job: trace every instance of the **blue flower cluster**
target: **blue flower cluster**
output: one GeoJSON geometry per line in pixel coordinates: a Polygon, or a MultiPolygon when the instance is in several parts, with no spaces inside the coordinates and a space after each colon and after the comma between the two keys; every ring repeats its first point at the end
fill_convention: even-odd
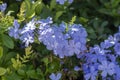
{"type": "Polygon", "coordinates": [[[0,11],[3,12],[6,10],[7,6],[7,5],[8,4],[4,3],[0,5],[0,11]]]}
{"type": "Polygon", "coordinates": [[[113,35],[115,36],[109,36],[108,39],[104,40],[104,42],[101,42],[100,45],[95,45],[95,46],[90,48],[88,53],[85,54],[84,57],[83,56],[81,57],[84,58],[83,67],[84,76],[85,80],[95,80],[100,76],[102,76],[102,80],[120,80],[120,75],[119,70],[120,72],[120,67],[118,61],[120,54],[120,29],[119,32],[115,34],[113,35]]]}
{"type": "Polygon", "coordinates": [[[13,27],[10,27],[9,30],[9,34],[10,36],[16,38],[14,39],[19,39],[24,43],[25,43],[26,48],[28,45],[29,47],[29,44],[34,42],[34,32],[35,28],[36,28],[34,19],[28,23],[21,29],[20,28],[20,24],[16,21],[18,20],[14,20],[14,22],[13,27]]]}
{"type": "Polygon", "coordinates": [[[79,24],[71,24],[73,25],[68,24],[68,25],[64,23],[64,22],[59,25],[57,25],[53,24],[52,18],[48,17],[47,19],[44,19],[36,21],[34,19],[28,23],[21,29],[20,30],[20,26],[16,20],[14,21],[14,25],[9,30],[9,34],[10,36],[16,38],[14,39],[19,39],[24,43],[26,47],[30,45],[29,44],[34,42],[35,33],[37,32],[38,38],[39,41],[45,45],[48,50],[53,50],[54,54],[59,56],[60,58],[64,58],[66,56],[73,56],[75,54],[77,55],[86,50],[86,40],[87,34],[85,28],[81,27],[83,26],[79,24]],[[38,27],[40,28],[36,28],[36,25],[40,25],[38,27]]]}
{"type": "MultiPolygon", "coordinates": [[[[14,39],[19,39],[24,43],[26,47],[30,45],[31,43],[35,42],[35,35],[37,35],[38,40],[45,45],[48,50],[52,50],[54,54],[60,57],[60,58],[64,58],[66,56],[73,56],[74,54],[78,55],[76,56],[82,60],[83,60],[82,70],[83,70],[85,80],[95,80],[100,77],[101,75],[103,80],[111,79],[115,80],[119,80],[120,79],[120,75],[119,70],[120,72],[120,67],[118,62],[120,54],[120,30],[119,28],[119,32],[114,34],[113,37],[111,34],[107,39],[100,43],[100,45],[94,45],[94,46],[89,48],[89,50],[87,50],[86,45],[86,41],[87,33],[85,29],[85,28],[81,27],[83,26],[79,24],[67,24],[63,22],[59,25],[55,24],[54,25],[51,17],[46,18],[48,19],[44,19],[38,20],[32,19],[31,21],[27,23],[22,27],[20,27],[20,25],[17,20],[14,20],[14,22],[13,27],[10,27],[9,30],[9,34],[10,36],[16,38],[14,39]],[[82,53],[84,54],[79,54],[82,53]],[[85,52],[86,51],[88,52],[85,52]]],[[[60,80],[59,79],[60,75],[51,74],[50,78],[53,80],[56,79],[60,80]]],[[[77,71],[81,70],[82,69],[75,65],[74,70],[77,71]]]]}
{"type": "Polygon", "coordinates": [[[61,23],[59,26],[54,24],[55,25],[51,25],[52,22],[50,18],[46,19],[48,20],[44,20],[37,22],[40,23],[39,32],[39,41],[43,43],[45,46],[46,44],[47,49],[49,50],[53,50],[55,55],[59,55],[60,58],[64,58],[64,56],[71,56],[75,54],[73,53],[78,54],[83,51],[86,50],[86,40],[87,34],[85,30],[82,26],[83,25],[77,24],[79,25],[75,24],[71,25],[66,25],[65,23],[61,23]]]}
{"type": "MultiPolygon", "coordinates": [[[[56,0],[56,2],[62,5],[66,2],[64,1],[67,1],[67,0],[56,0]]],[[[68,0],[68,2],[68,3],[72,3],[74,1],[72,0],[68,0]]]]}

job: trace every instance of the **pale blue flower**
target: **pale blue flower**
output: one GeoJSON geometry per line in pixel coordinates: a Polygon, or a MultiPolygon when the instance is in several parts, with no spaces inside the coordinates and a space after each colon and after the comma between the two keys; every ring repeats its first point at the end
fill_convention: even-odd
{"type": "Polygon", "coordinates": [[[56,2],[58,2],[60,4],[64,4],[66,0],[56,0],[56,2]]]}
{"type": "Polygon", "coordinates": [[[20,30],[19,29],[20,25],[17,20],[14,20],[13,27],[10,27],[9,30],[9,36],[14,37],[16,39],[20,38],[19,37],[20,30]]]}
{"type": "Polygon", "coordinates": [[[80,52],[81,43],[80,42],[76,42],[75,44],[74,40],[70,40],[69,43],[69,47],[70,51],[69,49],[69,54],[72,55],[75,53],[75,54],[79,54],[80,52]]]}
{"type": "Polygon", "coordinates": [[[85,80],[90,80],[88,79],[92,80],[96,80],[96,76],[98,75],[98,72],[93,65],[92,67],[91,65],[90,70],[90,71],[84,75],[85,80]]]}
{"type": "Polygon", "coordinates": [[[8,4],[4,3],[0,5],[0,9],[2,13],[3,12],[6,10],[7,6],[7,5],[8,4]]]}
{"type": "Polygon", "coordinates": [[[79,66],[75,66],[74,69],[75,71],[79,71],[80,69],[80,67],[79,66]]]}
{"type": "Polygon", "coordinates": [[[115,53],[118,55],[120,55],[120,43],[116,43],[116,45],[114,47],[115,53]]]}
{"type": "Polygon", "coordinates": [[[21,34],[24,34],[26,32],[32,31],[36,29],[34,18],[33,20],[26,24],[23,29],[22,28],[21,34]]]}
{"type": "Polygon", "coordinates": [[[107,77],[107,75],[108,73],[111,77],[115,72],[115,64],[112,62],[105,61],[101,61],[101,65],[98,66],[98,69],[102,71],[101,76],[103,77],[107,77]]]}
{"type": "Polygon", "coordinates": [[[48,19],[42,19],[36,22],[39,23],[40,23],[40,27],[45,26],[49,24],[52,24],[53,22],[51,17],[46,18],[48,19]]]}
{"type": "Polygon", "coordinates": [[[25,42],[25,46],[28,47],[30,43],[33,43],[34,41],[34,34],[32,33],[24,33],[20,38],[20,39],[24,44],[25,42]]]}
{"type": "Polygon", "coordinates": [[[57,74],[52,73],[49,77],[51,80],[60,80],[60,79],[62,75],[61,73],[57,73],[57,74]]]}

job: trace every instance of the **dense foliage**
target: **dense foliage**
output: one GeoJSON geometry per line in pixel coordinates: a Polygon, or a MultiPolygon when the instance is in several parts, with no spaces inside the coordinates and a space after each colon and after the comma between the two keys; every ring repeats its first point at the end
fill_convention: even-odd
{"type": "Polygon", "coordinates": [[[0,80],[85,80],[119,80],[120,78],[120,47],[120,8],[119,3],[120,5],[120,0],[0,0],[0,80]]]}

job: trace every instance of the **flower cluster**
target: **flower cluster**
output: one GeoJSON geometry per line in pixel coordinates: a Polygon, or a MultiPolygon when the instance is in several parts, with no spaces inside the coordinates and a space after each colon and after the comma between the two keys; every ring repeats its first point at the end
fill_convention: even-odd
{"type": "Polygon", "coordinates": [[[76,54],[78,54],[83,51],[86,50],[86,40],[87,34],[85,30],[82,26],[83,25],[77,24],[79,25],[75,24],[71,25],[67,25],[64,23],[62,23],[58,26],[54,24],[55,25],[51,25],[52,20],[51,22],[49,18],[47,20],[39,21],[40,25],[39,30],[39,41],[42,42],[45,46],[46,44],[47,49],[49,50],[53,50],[55,55],[59,55],[60,58],[63,58],[65,56],[71,56],[75,53],[76,54]]]}
{"type": "Polygon", "coordinates": [[[86,39],[87,35],[86,30],[81,26],[83,25],[77,24],[67,25],[64,23],[59,24],[61,25],[57,25],[53,24],[52,18],[48,17],[47,19],[44,19],[36,21],[34,19],[28,23],[21,29],[20,30],[20,26],[16,20],[14,22],[14,27],[11,27],[9,30],[9,34],[10,36],[16,38],[14,39],[19,39],[24,43],[26,47],[30,45],[29,44],[34,42],[34,36],[37,31],[38,35],[37,33],[38,37],[38,40],[45,45],[46,45],[47,49],[49,50],[53,50],[54,54],[59,56],[60,58],[64,58],[66,56],[73,56],[74,54],[78,55],[79,54],[85,50],[86,50],[86,39]],[[36,25],[39,25],[39,28],[36,28],[36,25]]]}
{"type": "Polygon", "coordinates": [[[26,48],[28,45],[29,47],[29,44],[34,42],[34,31],[36,27],[35,25],[35,21],[33,20],[28,23],[21,29],[20,28],[20,24],[16,21],[18,20],[14,20],[14,22],[13,27],[10,27],[9,30],[9,34],[10,36],[16,38],[14,39],[19,39],[24,43],[25,43],[26,48]]]}
{"type": "Polygon", "coordinates": [[[85,79],[87,80],[91,79],[89,80],[95,80],[100,77],[97,76],[101,75],[103,80],[105,79],[106,80],[109,78],[113,79],[114,80],[119,80],[120,78],[120,72],[119,74],[120,67],[118,61],[117,61],[119,57],[120,53],[120,29],[119,32],[115,34],[113,35],[115,36],[109,36],[108,39],[104,40],[104,42],[101,42],[100,45],[95,45],[95,46],[90,48],[89,52],[84,55],[84,60],[85,62],[83,64],[83,70],[85,79]]]}
{"type": "MultiPolygon", "coordinates": [[[[104,40],[104,42],[101,42],[100,45],[94,45],[94,47],[90,47],[89,50],[86,49],[86,42],[87,33],[85,29],[85,28],[81,27],[83,26],[79,24],[67,24],[63,22],[59,25],[55,24],[54,25],[51,17],[46,18],[48,19],[44,19],[36,21],[33,19],[29,22],[24,25],[24,27],[20,28],[20,24],[15,20],[13,25],[14,26],[9,28],[9,34],[10,36],[16,38],[14,39],[19,39],[24,43],[26,47],[30,45],[30,44],[34,42],[35,36],[37,33],[38,40],[45,45],[48,50],[53,50],[54,54],[60,56],[58,57],[63,58],[66,56],[72,56],[75,54],[76,54],[78,58],[82,59],[84,61],[82,67],[84,74],[84,78],[87,80],[97,80],[95,79],[100,77],[98,76],[102,76],[102,79],[108,79],[109,77],[115,80],[119,80],[120,78],[120,72],[119,74],[120,67],[118,61],[120,54],[120,28],[118,33],[114,34],[114,36],[109,36],[108,39],[104,40]],[[87,52],[85,52],[85,50],[89,51],[87,52]],[[80,54],[80,53],[84,53],[85,54],[80,54]]],[[[74,68],[75,71],[79,71],[80,69],[78,66],[74,68]]],[[[56,78],[54,77],[56,76],[52,74],[50,77],[52,80],[52,77],[56,78]]]]}

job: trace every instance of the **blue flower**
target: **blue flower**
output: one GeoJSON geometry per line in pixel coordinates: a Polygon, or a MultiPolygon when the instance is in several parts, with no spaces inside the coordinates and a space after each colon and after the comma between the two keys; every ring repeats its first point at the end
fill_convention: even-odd
{"type": "Polygon", "coordinates": [[[57,0],[55,1],[62,5],[63,4],[64,4],[66,0],[57,0]]]}
{"type": "Polygon", "coordinates": [[[69,3],[72,3],[74,1],[72,0],[68,0],[69,3]]]}
{"type": "Polygon", "coordinates": [[[96,70],[94,66],[90,66],[90,70],[89,68],[90,71],[84,75],[85,80],[90,80],[88,79],[92,80],[96,80],[96,76],[98,75],[98,71],[96,70]]]}
{"type": "Polygon", "coordinates": [[[29,32],[30,33],[26,32],[28,33],[24,33],[20,38],[20,39],[24,44],[25,42],[25,46],[28,47],[30,43],[33,43],[34,41],[34,34],[29,32]]]}
{"type": "Polygon", "coordinates": [[[98,67],[98,69],[102,71],[101,75],[103,76],[101,77],[107,77],[107,75],[108,73],[111,77],[114,73],[115,75],[115,64],[112,62],[105,61],[101,61],[101,63],[98,67]]]}
{"type": "Polygon", "coordinates": [[[116,74],[115,74],[114,78],[116,79],[113,80],[119,80],[120,78],[120,68],[118,64],[115,69],[116,74]]]}
{"type": "MultiPolygon", "coordinates": [[[[55,1],[62,5],[66,2],[64,1],[67,1],[67,0],[57,0],[55,1]]],[[[72,3],[74,1],[72,0],[68,0],[68,2],[68,3],[72,3]]]]}
{"type": "Polygon", "coordinates": [[[80,69],[80,67],[79,66],[75,66],[74,69],[75,71],[79,71],[80,69]]]}
{"type": "Polygon", "coordinates": [[[114,47],[115,53],[118,55],[120,55],[120,43],[116,43],[116,45],[114,47]]]}
{"type": "Polygon", "coordinates": [[[23,34],[30,31],[34,31],[36,28],[34,18],[33,20],[26,24],[23,29],[22,28],[21,34],[23,34]]]}
{"type": "Polygon", "coordinates": [[[107,40],[108,40],[109,43],[107,44],[111,46],[110,47],[116,44],[117,42],[117,41],[116,37],[110,36],[109,36],[107,40]]]}
{"type": "Polygon", "coordinates": [[[19,29],[20,25],[17,20],[14,20],[14,22],[13,27],[10,27],[9,30],[9,36],[14,37],[16,39],[20,38],[19,37],[20,30],[19,29]]]}
{"type": "Polygon", "coordinates": [[[75,53],[75,54],[79,54],[80,52],[81,43],[79,42],[75,43],[74,40],[70,40],[69,43],[69,54],[72,55],[75,53]]]}
{"type": "Polygon", "coordinates": [[[51,80],[60,80],[60,79],[62,75],[61,73],[57,73],[57,74],[52,73],[49,77],[51,80]]]}
{"type": "Polygon", "coordinates": [[[118,33],[114,34],[114,36],[116,40],[116,41],[120,41],[120,30],[118,33]]]}
{"type": "Polygon", "coordinates": [[[49,24],[52,24],[53,22],[51,17],[46,18],[48,19],[42,19],[36,22],[41,24],[39,25],[41,26],[45,26],[49,24]]]}
{"type": "Polygon", "coordinates": [[[0,9],[2,13],[3,12],[6,10],[7,5],[8,4],[4,3],[0,5],[0,9]]]}

